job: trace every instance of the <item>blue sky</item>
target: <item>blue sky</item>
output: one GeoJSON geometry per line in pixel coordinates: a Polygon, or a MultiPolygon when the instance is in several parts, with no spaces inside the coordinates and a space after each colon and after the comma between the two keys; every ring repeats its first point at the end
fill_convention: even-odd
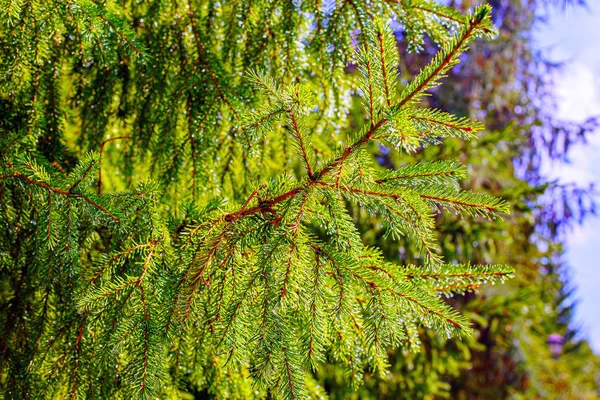
{"type": "MultiPolygon", "coordinates": [[[[590,116],[600,115],[600,0],[588,0],[587,9],[579,7],[570,7],[553,11],[547,25],[539,27],[536,33],[536,47],[546,50],[546,55],[552,60],[563,61],[567,63],[557,78],[557,100],[559,117],[569,120],[581,121],[590,116]]],[[[583,333],[589,340],[596,353],[600,355],[600,218],[589,218],[582,226],[577,227],[568,234],[566,260],[571,267],[573,281],[577,287],[577,297],[580,301],[577,311],[577,320],[583,327],[583,333]]],[[[564,182],[576,182],[584,184],[595,182],[600,189],[600,131],[589,138],[589,143],[571,149],[569,165],[545,165],[545,171],[549,177],[558,178],[564,182]]]]}

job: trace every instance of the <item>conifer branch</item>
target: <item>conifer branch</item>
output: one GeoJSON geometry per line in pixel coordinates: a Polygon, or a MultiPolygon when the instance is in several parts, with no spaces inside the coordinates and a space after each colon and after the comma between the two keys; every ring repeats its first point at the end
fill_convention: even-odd
{"type": "Polygon", "coordinates": [[[239,115],[233,106],[223,90],[217,78],[213,69],[210,64],[205,57],[205,50],[200,37],[195,21],[194,9],[192,5],[191,1],[188,0],[187,8],[189,9],[188,14],[192,31],[195,41],[197,49],[199,59],[205,67],[208,72],[211,79],[220,98],[224,101],[235,117],[237,119],[239,119],[239,115]]]}
{"type": "Polygon", "coordinates": [[[466,139],[472,139],[477,132],[481,131],[483,127],[480,123],[472,121],[466,118],[456,118],[455,116],[436,110],[423,110],[421,109],[414,112],[409,118],[415,122],[418,130],[423,131],[435,131],[439,136],[460,137],[466,139]]]}
{"type": "Polygon", "coordinates": [[[295,136],[298,141],[302,154],[303,159],[309,176],[313,176],[313,171],[309,160],[307,151],[305,147],[304,141],[298,125],[294,111],[290,109],[286,112],[289,114],[292,124],[293,130],[295,136]]]}
{"type": "Polygon", "coordinates": [[[441,51],[435,56],[431,64],[420,73],[406,88],[401,95],[401,101],[394,106],[399,109],[418,100],[425,90],[435,87],[438,83],[437,81],[454,65],[458,62],[458,55],[465,51],[469,42],[481,32],[488,34],[492,33],[492,29],[489,21],[491,10],[489,6],[485,5],[477,8],[469,19],[468,23],[461,31],[450,43],[443,47],[441,51]]]}
{"type": "Polygon", "coordinates": [[[418,192],[420,197],[430,201],[434,204],[444,205],[454,209],[456,212],[465,212],[472,215],[490,216],[494,217],[502,213],[508,213],[510,210],[509,206],[503,201],[489,196],[483,193],[476,193],[469,191],[458,192],[446,190],[440,190],[438,194],[429,194],[423,193],[421,189],[418,192]]]}
{"type": "Polygon", "coordinates": [[[456,180],[466,178],[466,170],[464,166],[453,161],[439,161],[431,163],[421,163],[410,165],[391,171],[385,173],[383,177],[375,180],[376,183],[383,184],[403,185],[430,184],[439,184],[443,185],[448,184],[454,185],[456,180]]]}
{"type": "Polygon", "coordinates": [[[387,105],[389,108],[391,106],[390,93],[390,91],[388,83],[387,84],[388,79],[387,74],[388,76],[387,67],[386,69],[385,59],[383,56],[384,49],[383,46],[383,40],[381,32],[378,32],[378,36],[381,56],[380,61],[381,59],[381,65],[383,76],[385,93],[385,97],[387,105]]]}
{"type": "Polygon", "coordinates": [[[451,11],[454,9],[444,8],[439,7],[432,4],[424,3],[421,5],[417,4],[413,4],[413,8],[420,10],[425,12],[457,23],[458,24],[464,25],[465,23],[464,19],[458,14],[451,11]]]}
{"type": "MultiPolygon", "coordinates": [[[[384,118],[370,128],[363,137],[358,140],[351,145],[346,147],[344,151],[337,157],[331,161],[323,168],[319,171],[314,173],[307,184],[310,186],[315,183],[334,169],[344,163],[346,159],[356,152],[360,148],[370,141],[375,132],[388,121],[384,118]]],[[[272,210],[272,207],[282,202],[294,197],[305,189],[305,184],[301,184],[278,196],[267,200],[263,200],[259,205],[248,209],[241,209],[235,212],[226,214],[225,221],[234,221],[240,218],[260,212],[268,211],[272,210]]]]}
{"type": "Polygon", "coordinates": [[[87,197],[79,193],[69,191],[54,187],[44,182],[39,182],[35,180],[31,179],[19,172],[15,172],[15,173],[3,175],[0,175],[0,180],[8,178],[16,178],[28,183],[44,189],[49,191],[55,193],[67,196],[67,198],[76,198],[82,200],[91,206],[99,210],[112,219],[116,223],[120,222],[119,218],[116,217],[107,210],[106,208],[87,197]]]}
{"type": "Polygon", "coordinates": [[[360,138],[352,144],[346,147],[342,154],[331,161],[323,168],[311,178],[312,181],[316,181],[321,179],[331,171],[345,162],[353,154],[372,139],[374,134],[383,126],[388,122],[388,118],[383,118],[376,123],[371,125],[368,131],[360,138]]]}
{"type": "Polygon", "coordinates": [[[113,22],[108,19],[103,15],[99,15],[98,17],[107,24],[118,34],[120,38],[126,42],[137,54],[137,55],[142,57],[143,53],[139,48],[135,46],[133,42],[126,36],[115,26],[113,22]]]}
{"type": "MultiPolygon", "coordinates": [[[[0,355],[17,360],[0,374],[25,377],[21,392],[40,397],[169,397],[194,387],[216,397],[276,396],[295,400],[316,394],[314,377],[323,362],[343,364],[356,386],[365,368],[381,374],[388,368],[387,349],[416,343],[416,331],[423,326],[456,336],[468,333],[467,321],[438,297],[471,291],[482,284],[500,282],[512,273],[507,267],[446,266],[437,252],[434,208],[448,207],[462,214],[493,216],[509,210],[505,203],[488,195],[461,191],[457,181],[466,177],[465,168],[454,161],[428,162],[386,170],[374,160],[370,145],[384,140],[410,151],[451,136],[471,140],[482,127],[476,122],[436,110],[420,109],[416,104],[426,90],[434,87],[475,37],[491,32],[488,7],[479,7],[425,69],[399,93],[397,42],[385,21],[390,15],[391,5],[348,0],[329,9],[320,3],[272,2],[199,5],[191,1],[155,5],[101,6],[85,0],[45,10],[34,2],[10,9],[10,24],[0,27],[5,34],[8,59],[1,83],[11,96],[2,100],[10,114],[0,130],[9,134],[0,141],[0,234],[9,239],[0,248],[0,266],[7,277],[8,310],[1,314],[7,339],[0,344],[0,355]],[[384,261],[383,249],[367,247],[360,228],[371,225],[407,246],[410,256],[423,254],[423,267],[416,269],[384,261]],[[107,143],[120,139],[133,139],[112,166],[101,160],[107,143]],[[360,127],[354,94],[362,95],[367,120],[360,127]],[[344,71],[355,50],[360,76],[344,71]],[[102,194],[102,174],[110,175],[114,192],[102,194]],[[131,184],[147,174],[161,177],[158,183],[131,184]],[[76,154],[81,148],[100,149],[100,156],[76,154]],[[19,318],[25,306],[34,318],[19,318]],[[43,74],[38,65],[49,65],[53,70],[43,74]],[[244,77],[243,73],[249,64],[256,68],[244,77]],[[25,373],[18,366],[32,363],[25,373]]],[[[428,34],[436,43],[445,43],[461,18],[424,0],[403,2],[398,14],[412,44],[428,34]]]]}
{"type": "MultiPolygon", "coordinates": [[[[419,2],[411,1],[411,8],[422,11],[426,13],[434,15],[441,18],[449,20],[461,25],[465,25],[464,17],[451,8],[428,2],[419,2]]],[[[385,0],[386,2],[401,5],[405,2],[402,0],[385,0]]]]}
{"type": "Polygon", "coordinates": [[[418,269],[411,265],[401,269],[400,273],[409,281],[417,285],[424,284],[431,285],[437,292],[449,295],[455,293],[463,293],[467,291],[472,291],[487,283],[502,283],[507,279],[512,277],[514,273],[514,269],[500,265],[473,266],[469,265],[453,264],[449,265],[445,265],[438,269],[418,269]]]}

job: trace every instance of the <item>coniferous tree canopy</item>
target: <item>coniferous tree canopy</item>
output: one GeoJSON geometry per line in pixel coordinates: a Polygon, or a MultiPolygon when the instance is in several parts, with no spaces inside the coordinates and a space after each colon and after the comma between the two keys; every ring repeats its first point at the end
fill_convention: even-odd
{"type": "Polygon", "coordinates": [[[480,6],[465,14],[428,1],[271,2],[190,2],[112,3],[2,0],[0,90],[0,210],[1,387],[8,398],[94,397],[99,398],[180,397],[203,390],[220,399],[253,397],[304,398],[323,394],[315,378],[326,361],[343,367],[348,385],[360,385],[364,370],[383,375],[389,369],[387,349],[419,346],[419,330],[424,328],[446,338],[469,335],[469,321],[442,300],[441,296],[469,292],[485,283],[497,283],[512,275],[512,268],[500,265],[446,264],[438,249],[434,220],[446,209],[477,223],[476,217],[493,218],[509,211],[506,202],[481,192],[462,190],[459,184],[467,169],[456,160],[424,161],[386,170],[372,155],[379,147],[410,154],[448,138],[475,139],[483,125],[421,104],[428,91],[437,87],[476,38],[493,38],[490,6],[480,6]],[[409,266],[386,260],[381,248],[366,245],[356,213],[368,213],[388,240],[408,240],[421,257],[409,266]],[[391,17],[401,22],[411,51],[420,51],[432,39],[440,48],[411,80],[399,79],[396,41],[388,23],[391,17]]]}

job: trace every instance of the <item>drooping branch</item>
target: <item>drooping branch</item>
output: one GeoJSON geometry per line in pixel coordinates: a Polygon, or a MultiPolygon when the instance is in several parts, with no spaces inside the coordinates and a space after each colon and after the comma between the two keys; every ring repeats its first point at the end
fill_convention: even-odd
{"type": "Polygon", "coordinates": [[[82,194],[76,192],[72,192],[68,190],[64,190],[50,185],[44,182],[40,182],[32,179],[19,172],[14,173],[0,176],[0,180],[8,178],[16,178],[28,183],[52,192],[55,193],[67,196],[67,198],[74,198],[81,199],[91,206],[99,210],[106,215],[111,218],[114,222],[118,223],[121,221],[117,217],[110,213],[106,208],[87,197],[82,194]]]}

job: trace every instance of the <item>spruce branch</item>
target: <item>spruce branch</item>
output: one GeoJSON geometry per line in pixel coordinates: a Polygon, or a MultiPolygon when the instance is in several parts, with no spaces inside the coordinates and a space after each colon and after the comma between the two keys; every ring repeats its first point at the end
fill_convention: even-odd
{"type": "MultiPolygon", "coordinates": [[[[458,62],[458,55],[466,50],[468,42],[481,31],[487,33],[491,31],[489,16],[491,9],[487,6],[481,6],[475,10],[467,26],[453,41],[438,53],[430,65],[420,73],[404,91],[401,96],[402,100],[394,105],[394,109],[400,109],[405,105],[413,102],[412,99],[420,95],[425,90],[434,86],[442,74],[458,62]]],[[[326,164],[326,166],[312,176],[310,180],[315,181],[320,179],[334,169],[343,164],[345,160],[360,148],[371,140],[375,133],[388,122],[388,118],[383,118],[372,124],[365,134],[352,144],[346,147],[340,155],[326,164]]],[[[295,188],[268,203],[269,207],[299,193],[301,188],[295,188]]],[[[469,132],[475,129],[458,123],[454,128],[469,132]]],[[[226,218],[235,218],[233,213],[226,218]]],[[[258,208],[249,213],[259,212],[258,208]]],[[[269,83],[266,87],[273,87],[269,83]]],[[[246,211],[243,215],[249,215],[246,211]]],[[[278,92],[274,89],[274,93],[278,92]]]]}
{"type": "Polygon", "coordinates": [[[458,137],[467,140],[475,138],[475,134],[484,129],[480,123],[472,121],[467,118],[457,118],[456,116],[436,110],[426,109],[416,109],[410,113],[410,118],[418,131],[434,132],[437,137],[458,137]]]}
{"type": "Polygon", "coordinates": [[[440,18],[452,21],[458,24],[465,24],[465,17],[455,10],[455,9],[430,2],[425,2],[420,4],[414,4],[412,5],[414,9],[417,9],[433,15],[440,18]]]}
{"type": "Polygon", "coordinates": [[[514,269],[506,266],[498,265],[472,265],[451,264],[444,265],[436,269],[421,269],[411,265],[403,268],[400,272],[406,279],[416,285],[423,284],[430,285],[435,291],[446,295],[450,295],[455,293],[462,294],[466,292],[475,290],[484,284],[494,283],[501,283],[510,278],[514,275],[514,269]]]}
{"type": "Polygon", "coordinates": [[[1,317],[5,333],[0,352],[11,364],[0,373],[24,377],[22,382],[0,382],[0,386],[35,397],[147,398],[180,396],[181,390],[208,390],[211,396],[247,398],[258,396],[297,399],[319,392],[314,386],[323,361],[344,365],[354,386],[360,383],[364,369],[383,375],[389,367],[387,349],[415,344],[416,332],[424,326],[455,337],[469,333],[467,320],[440,299],[439,294],[464,293],[488,282],[500,282],[512,272],[503,266],[445,265],[437,249],[434,211],[445,206],[461,214],[493,217],[509,210],[504,201],[458,188],[466,169],[455,161],[425,162],[386,171],[374,160],[372,146],[381,141],[412,151],[450,136],[470,140],[483,128],[479,123],[436,110],[417,108],[419,99],[442,78],[473,38],[491,33],[488,7],[478,7],[473,16],[462,18],[425,0],[401,2],[405,11],[379,0],[369,4],[353,0],[329,6],[318,3],[239,2],[201,5],[192,1],[122,6],[78,0],[47,9],[35,3],[8,2],[8,23],[0,27],[7,34],[2,87],[10,91],[0,102],[9,115],[1,124],[0,183],[0,233],[8,239],[0,244],[0,266],[6,279],[7,310],[1,317]],[[397,42],[385,20],[396,8],[413,44],[426,34],[445,43],[433,61],[404,89],[399,85],[397,42]],[[367,247],[362,228],[372,223],[424,257],[418,269],[384,261],[383,249],[367,247]],[[363,97],[365,125],[356,124],[355,93],[363,97]],[[107,143],[128,139],[124,153],[112,147],[108,164],[107,143]],[[344,71],[355,59],[360,75],[344,71]],[[158,182],[135,183],[150,173],[158,182]],[[101,186],[109,175],[115,189],[101,186]],[[80,157],[80,149],[100,150],[80,157]]]}
{"type": "Polygon", "coordinates": [[[453,187],[457,186],[459,180],[466,178],[466,167],[454,161],[438,161],[436,162],[423,162],[402,167],[395,170],[386,171],[381,178],[377,178],[374,182],[389,185],[404,185],[408,186],[423,185],[449,185],[453,187]]]}
{"type": "Polygon", "coordinates": [[[14,178],[54,193],[66,196],[68,198],[80,199],[89,205],[97,209],[106,215],[117,224],[121,220],[111,213],[103,206],[94,201],[91,197],[78,193],[52,186],[45,182],[40,182],[30,178],[19,172],[15,172],[11,174],[0,175],[0,181],[9,178],[14,178]]]}
{"type": "Polygon", "coordinates": [[[476,7],[465,26],[461,28],[460,32],[456,35],[446,44],[442,48],[436,55],[430,64],[420,72],[418,76],[404,89],[400,96],[401,100],[395,106],[400,109],[408,105],[416,104],[424,94],[424,92],[437,86],[447,71],[459,62],[458,56],[462,53],[467,50],[468,44],[477,37],[482,35],[491,36],[494,32],[493,27],[490,22],[491,8],[487,5],[476,7]]]}
{"type": "Polygon", "coordinates": [[[501,214],[508,213],[510,209],[509,205],[499,199],[490,196],[484,193],[478,193],[470,191],[463,191],[458,193],[454,190],[449,190],[445,188],[432,192],[427,193],[423,188],[416,188],[415,192],[422,198],[430,201],[433,205],[447,207],[459,213],[465,213],[473,216],[477,215],[492,218],[496,218],[501,214]]]}

